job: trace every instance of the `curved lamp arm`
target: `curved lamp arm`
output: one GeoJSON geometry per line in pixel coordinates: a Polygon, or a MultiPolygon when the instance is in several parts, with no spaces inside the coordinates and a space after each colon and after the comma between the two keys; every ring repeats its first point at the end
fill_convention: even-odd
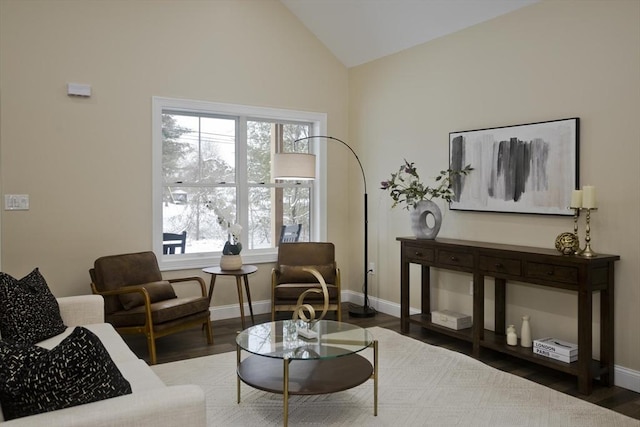
{"type": "Polygon", "coordinates": [[[366,184],[366,179],[364,169],[362,164],[358,156],[352,148],[345,142],[337,138],[329,136],[322,136],[319,135],[315,136],[310,136],[301,138],[294,141],[294,143],[296,142],[313,139],[320,138],[328,139],[336,141],[342,144],[350,150],[355,157],[361,170],[363,178],[364,184],[364,192],[367,193],[366,184]]]}

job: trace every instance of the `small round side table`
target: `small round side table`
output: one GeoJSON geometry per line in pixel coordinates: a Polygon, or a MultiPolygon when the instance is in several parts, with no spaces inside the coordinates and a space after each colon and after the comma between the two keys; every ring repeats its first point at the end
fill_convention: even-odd
{"type": "Polygon", "coordinates": [[[244,279],[244,285],[252,323],[255,324],[248,281],[248,275],[255,273],[259,269],[254,265],[243,265],[239,270],[223,270],[218,266],[203,268],[203,272],[211,275],[210,287],[208,295],[210,305],[217,276],[235,276],[236,281],[242,326],[242,330],[246,329],[245,324],[244,305],[242,291],[242,279],[244,279]]]}

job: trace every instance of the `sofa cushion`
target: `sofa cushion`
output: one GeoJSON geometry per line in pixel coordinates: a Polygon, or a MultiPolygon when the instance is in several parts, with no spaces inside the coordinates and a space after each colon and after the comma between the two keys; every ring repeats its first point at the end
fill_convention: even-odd
{"type": "MultiPolygon", "coordinates": [[[[125,286],[119,289],[142,288],[146,289],[149,295],[151,303],[153,303],[169,299],[177,298],[173,286],[167,281],[159,281],[141,285],[125,286]]],[[[119,295],[119,298],[125,310],[144,305],[144,299],[142,293],[134,292],[135,293],[130,293],[119,295]]]]}
{"type": "Polygon", "coordinates": [[[318,283],[318,279],[311,273],[303,269],[307,268],[312,268],[317,270],[323,277],[327,284],[334,284],[336,280],[336,267],[334,262],[329,264],[317,265],[280,265],[279,270],[278,283],[318,283]]]}
{"type": "MultiPolygon", "coordinates": [[[[82,325],[87,329],[97,336],[100,340],[102,344],[107,350],[111,358],[119,368],[122,362],[134,360],[139,360],[130,348],[116,331],[112,325],[108,323],[101,323],[97,324],[82,325]]],[[[69,327],[63,333],[43,341],[37,343],[36,345],[50,350],[57,346],[74,331],[75,328],[69,327]]],[[[124,378],[129,378],[126,374],[124,378]]]]}
{"type": "Polygon", "coordinates": [[[122,375],[98,338],[86,328],[78,327],[57,346],[51,350],[36,346],[0,342],[0,402],[6,420],[57,410],[131,393],[131,385],[122,375]]]}
{"type": "Polygon", "coordinates": [[[19,281],[6,273],[0,273],[0,333],[3,339],[17,343],[32,344],[56,335],[62,333],[66,328],[62,320],[59,307],[44,278],[37,268],[19,281]]]}

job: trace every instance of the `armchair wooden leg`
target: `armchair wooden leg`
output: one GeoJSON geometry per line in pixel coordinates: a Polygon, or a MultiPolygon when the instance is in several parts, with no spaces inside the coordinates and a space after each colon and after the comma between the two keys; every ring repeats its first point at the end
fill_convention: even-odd
{"type": "Polygon", "coordinates": [[[148,349],[149,349],[150,363],[151,365],[155,365],[157,363],[156,352],[155,338],[152,333],[148,334],[147,333],[148,349]]]}
{"type": "Polygon", "coordinates": [[[207,341],[209,345],[212,345],[213,343],[213,334],[211,322],[210,320],[207,320],[203,326],[206,328],[207,337],[207,341]]]}

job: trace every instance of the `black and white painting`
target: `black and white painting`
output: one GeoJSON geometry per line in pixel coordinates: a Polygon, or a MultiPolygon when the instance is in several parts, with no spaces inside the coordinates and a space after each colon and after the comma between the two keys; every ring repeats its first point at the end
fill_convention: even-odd
{"type": "Polygon", "coordinates": [[[450,205],[450,209],[457,210],[566,215],[574,214],[569,208],[572,191],[578,187],[579,117],[535,123],[477,130],[453,132],[449,134],[450,154],[450,167],[456,171],[469,163],[474,169],[469,175],[456,178],[452,184],[455,195],[450,205]]]}

